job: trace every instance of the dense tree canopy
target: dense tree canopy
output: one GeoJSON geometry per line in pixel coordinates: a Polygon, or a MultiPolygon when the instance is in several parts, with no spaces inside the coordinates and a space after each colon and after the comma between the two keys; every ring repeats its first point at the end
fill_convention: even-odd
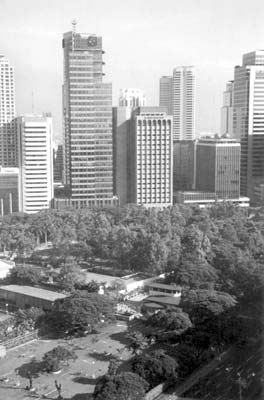
{"type": "MultiPolygon", "coordinates": [[[[246,210],[225,202],[206,209],[177,205],[163,210],[146,208],[134,205],[130,205],[120,208],[47,210],[34,215],[18,214],[1,217],[0,232],[0,242],[6,251],[23,255],[28,254],[33,251],[37,243],[50,240],[62,263],[70,256],[76,257],[73,265],[81,260],[104,259],[117,269],[129,271],[142,271],[155,274],[172,270],[171,280],[187,288],[198,289],[212,289],[240,297],[246,293],[253,292],[264,280],[263,264],[264,256],[264,214],[262,210],[246,210]]],[[[68,271],[70,276],[77,271],[68,271]]],[[[69,284],[61,276],[63,283],[69,284]]]]}
{"type": "Polygon", "coordinates": [[[48,316],[51,326],[56,332],[64,334],[75,334],[87,332],[91,332],[100,322],[105,322],[114,319],[114,303],[106,296],[88,292],[84,290],[76,291],[70,296],[64,299],[56,301],[52,310],[48,316]]]}
{"type": "Polygon", "coordinates": [[[94,400],[142,400],[149,386],[147,382],[143,378],[136,374],[131,372],[123,372],[119,374],[114,374],[106,375],[102,376],[97,382],[95,387],[93,396],[94,400]]]}

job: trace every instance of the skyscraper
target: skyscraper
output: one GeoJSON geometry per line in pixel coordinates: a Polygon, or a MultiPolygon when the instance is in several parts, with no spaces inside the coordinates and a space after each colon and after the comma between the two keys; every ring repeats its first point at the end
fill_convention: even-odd
{"type": "Polygon", "coordinates": [[[191,140],[195,139],[195,111],[196,89],[196,83],[195,68],[192,66],[184,66],[175,68],[172,76],[165,76],[160,79],[160,106],[165,106],[169,115],[173,115],[173,140],[191,140]]]}
{"type": "Polygon", "coordinates": [[[15,93],[14,72],[14,68],[10,64],[8,59],[4,56],[0,54],[0,165],[7,167],[13,167],[17,165],[17,153],[16,130],[15,122],[13,120],[15,116],[16,111],[15,106],[15,93]]]}
{"type": "Polygon", "coordinates": [[[63,103],[64,117],[65,180],[71,191],[71,205],[79,207],[111,204],[113,193],[112,140],[112,88],[110,83],[103,83],[103,61],[102,38],[94,34],[76,33],[74,24],[73,31],[63,34],[64,66],[63,103]]]}
{"type": "Polygon", "coordinates": [[[216,138],[204,138],[197,141],[196,160],[196,190],[201,191],[215,193],[217,199],[238,199],[240,196],[240,143],[234,139],[216,138]]]}
{"type": "Polygon", "coordinates": [[[128,190],[129,186],[128,177],[128,149],[129,137],[131,126],[131,116],[134,109],[138,107],[144,107],[146,103],[146,97],[143,90],[135,88],[130,88],[126,89],[122,89],[120,93],[119,103],[119,107],[114,107],[113,110],[113,173],[114,193],[119,199],[119,204],[122,205],[127,204],[128,200],[128,190]]]}
{"type": "Polygon", "coordinates": [[[243,65],[235,67],[234,79],[233,122],[233,136],[241,140],[241,193],[248,196],[252,199],[254,191],[254,187],[260,184],[264,183],[264,89],[264,50],[259,50],[243,55],[243,65]]]}
{"type": "Polygon", "coordinates": [[[197,141],[185,140],[178,141],[174,141],[173,144],[173,192],[177,191],[188,190],[193,190],[195,187],[196,163],[196,145],[197,141]]]}
{"type": "Polygon", "coordinates": [[[224,93],[223,94],[223,105],[221,109],[221,122],[220,131],[221,135],[229,135],[231,138],[233,134],[233,97],[234,83],[233,81],[229,81],[226,85],[226,89],[224,93]]]}
{"type": "Polygon", "coordinates": [[[134,88],[130,88],[126,89],[121,89],[120,93],[119,104],[120,107],[130,107],[131,109],[137,107],[141,107],[146,106],[146,97],[144,91],[140,89],[134,88]]]}
{"type": "Polygon", "coordinates": [[[19,210],[28,213],[33,213],[51,207],[51,201],[53,197],[53,175],[52,132],[52,119],[48,114],[41,116],[31,115],[17,117],[18,139],[19,182],[19,210]]]}
{"type": "Polygon", "coordinates": [[[159,105],[162,107],[166,107],[168,115],[173,115],[173,80],[172,76],[164,76],[160,78],[159,87],[159,105]]]}
{"type": "Polygon", "coordinates": [[[128,164],[129,202],[143,205],[149,207],[164,207],[172,205],[172,175],[173,151],[172,128],[172,117],[167,115],[166,108],[158,107],[140,107],[132,113],[128,155],[129,159],[128,164]]]}

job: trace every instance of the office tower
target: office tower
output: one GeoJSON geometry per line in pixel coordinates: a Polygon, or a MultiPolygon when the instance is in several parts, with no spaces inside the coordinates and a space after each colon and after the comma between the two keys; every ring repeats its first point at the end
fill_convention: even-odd
{"type": "Polygon", "coordinates": [[[264,89],[264,50],[260,50],[243,55],[243,66],[235,66],[234,79],[233,114],[233,136],[241,141],[241,193],[248,196],[252,199],[254,192],[254,187],[260,184],[264,183],[264,89]]]}
{"type": "Polygon", "coordinates": [[[127,158],[129,134],[131,123],[131,114],[134,109],[141,106],[145,106],[146,102],[145,93],[139,89],[135,88],[133,89],[122,89],[120,94],[119,107],[114,107],[113,110],[113,175],[114,195],[118,196],[120,206],[127,204],[128,200],[128,156],[127,158]]]}
{"type": "Polygon", "coordinates": [[[195,187],[196,163],[196,141],[186,140],[180,141],[174,141],[173,144],[173,192],[177,191],[186,190],[193,190],[195,187]]]}
{"type": "Polygon", "coordinates": [[[17,118],[18,136],[18,141],[19,181],[19,207],[20,211],[28,213],[33,213],[50,207],[53,196],[53,173],[52,136],[52,118],[47,114],[42,116],[31,115],[25,116],[21,116],[17,118]]]}
{"type": "Polygon", "coordinates": [[[149,207],[165,207],[172,205],[172,173],[173,151],[172,128],[172,117],[167,115],[166,108],[158,107],[141,107],[133,111],[132,115],[128,153],[129,160],[128,165],[129,202],[143,205],[149,207]]]}
{"type": "Polygon", "coordinates": [[[193,140],[195,137],[195,102],[196,86],[195,71],[194,67],[178,67],[173,70],[173,134],[174,140],[193,140]]]}
{"type": "Polygon", "coordinates": [[[113,195],[112,136],[112,88],[110,83],[103,83],[103,63],[102,37],[93,34],[77,33],[74,24],[73,31],[63,34],[64,70],[63,101],[64,117],[64,155],[66,184],[70,186],[71,198],[71,205],[80,207],[111,204],[113,195]]]}
{"type": "Polygon", "coordinates": [[[19,211],[18,192],[18,188],[19,168],[6,168],[0,167],[0,213],[2,216],[8,214],[19,211]]]}
{"type": "Polygon", "coordinates": [[[159,87],[159,105],[162,107],[166,107],[168,115],[173,115],[173,77],[171,76],[164,76],[160,78],[159,87]]]}
{"type": "Polygon", "coordinates": [[[113,175],[114,195],[118,196],[120,207],[128,203],[128,189],[129,185],[128,178],[128,145],[129,135],[131,123],[131,113],[132,109],[129,107],[114,107],[113,110],[113,175]]]}
{"type": "Polygon", "coordinates": [[[146,106],[146,97],[144,91],[141,90],[136,88],[130,88],[126,89],[121,89],[120,93],[119,104],[120,107],[128,107],[132,108],[146,106]]]}
{"type": "Polygon", "coordinates": [[[196,83],[195,68],[192,66],[185,66],[174,68],[172,76],[165,76],[160,79],[160,106],[166,106],[169,115],[173,115],[173,140],[191,140],[195,139],[195,110],[196,88],[196,83]]]}
{"type": "Polygon", "coordinates": [[[224,93],[223,94],[223,105],[221,109],[221,123],[220,130],[221,136],[226,135],[232,137],[233,133],[233,97],[234,83],[233,81],[229,81],[226,85],[226,89],[224,93]]]}
{"type": "Polygon", "coordinates": [[[16,127],[13,121],[16,112],[15,107],[15,93],[14,72],[14,68],[10,64],[8,60],[5,56],[0,55],[0,165],[7,167],[15,167],[17,164],[17,152],[16,131],[16,127]]]}
{"type": "Polygon", "coordinates": [[[215,193],[217,199],[235,199],[240,197],[240,143],[234,139],[220,138],[205,138],[197,141],[196,154],[196,190],[199,191],[215,193]]]}
{"type": "Polygon", "coordinates": [[[58,145],[56,149],[54,149],[53,167],[54,175],[54,183],[62,183],[63,181],[63,147],[62,145],[58,145]]]}

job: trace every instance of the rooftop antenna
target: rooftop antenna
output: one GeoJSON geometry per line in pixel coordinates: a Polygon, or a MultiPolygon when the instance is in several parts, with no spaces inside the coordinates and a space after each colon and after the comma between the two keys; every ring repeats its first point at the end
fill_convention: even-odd
{"type": "Polygon", "coordinates": [[[76,29],[77,21],[74,19],[72,22],[72,49],[74,52],[75,43],[75,39],[76,29]]]}

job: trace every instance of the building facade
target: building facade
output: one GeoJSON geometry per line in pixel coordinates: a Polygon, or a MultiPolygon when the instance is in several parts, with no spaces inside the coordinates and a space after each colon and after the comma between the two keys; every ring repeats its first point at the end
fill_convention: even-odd
{"type": "Polygon", "coordinates": [[[71,195],[71,205],[80,207],[111,204],[113,195],[112,138],[112,84],[103,82],[103,63],[102,37],[93,34],[77,33],[74,27],[73,31],[65,33],[63,37],[64,65],[63,103],[64,123],[64,143],[65,183],[69,186],[71,195]]]}
{"type": "Polygon", "coordinates": [[[181,190],[193,190],[195,187],[196,165],[196,141],[186,140],[180,141],[174,141],[173,144],[173,192],[181,190]]]}
{"type": "Polygon", "coordinates": [[[19,168],[12,168],[0,167],[0,212],[2,216],[5,215],[10,214],[14,212],[19,212],[18,190],[19,184],[18,186],[19,176],[19,168]]]}
{"type": "Polygon", "coordinates": [[[173,77],[171,76],[164,76],[160,78],[159,85],[159,105],[162,107],[166,107],[168,115],[173,115],[173,77]]]}
{"type": "Polygon", "coordinates": [[[172,205],[172,180],[173,170],[172,171],[173,160],[172,117],[167,115],[166,108],[158,107],[140,107],[133,112],[132,115],[128,154],[129,159],[128,162],[129,202],[151,207],[164,207],[172,205]]]}
{"type": "Polygon", "coordinates": [[[17,151],[16,130],[16,126],[14,120],[16,112],[15,99],[15,88],[14,71],[14,67],[10,65],[9,60],[4,56],[0,55],[0,164],[4,167],[17,167],[17,151]]]}
{"type": "Polygon", "coordinates": [[[44,209],[50,208],[53,195],[53,163],[52,140],[52,117],[45,115],[41,116],[31,115],[26,116],[17,117],[18,138],[18,151],[19,181],[19,211],[27,213],[34,213],[44,209]]]}
{"type": "Polygon", "coordinates": [[[241,141],[241,193],[253,199],[255,186],[264,183],[264,160],[263,156],[264,146],[264,50],[259,50],[243,55],[243,66],[236,66],[234,74],[233,132],[234,137],[241,141]]]}
{"type": "Polygon", "coordinates": [[[120,107],[128,107],[132,109],[133,108],[146,106],[146,98],[145,93],[141,89],[133,88],[128,88],[126,89],[121,89],[120,93],[119,104],[120,107]]]}
{"type": "Polygon", "coordinates": [[[196,90],[196,79],[195,68],[192,66],[184,66],[175,68],[172,76],[165,76],[160,79],[160,91],[159,102],[160,106],[166,107],[169,115],[173,115],[173,140],[195,140],[195,112],[196,90]]]}
{"type": "Polygon", "coordinates": [[[63,145],[58,145],[56,149],[54,149],[53,155],[54,153],[53,162],[54,179],[54,183],[62,183],[63,181],[63,165],[64,167],[63,158],[63,145]]]}
{"type": "Polygon", "coordinates": [[[196,81],[195,68],[192,66],[188,67],[178,67],[173,70],[173,136],[174,140],[191,140],[195,139],[195,110],[196,88],[196,81]]]}
{"type": "Polygon", "coordinates": [[[210,138],[206,139],[201,139],[197,141],[196,162],[196,190],[202,192],[208,192],[215,193],[216,199],[235,199],[240,197],[240,143],[234,139],[218,138],[210,138]]]}
{"type": "Polygon", "coordinates": [[[221,109],[221,123],[220,130],[221,136],[226,135],[230,136],[231,138],[233,135],[233,99],[234,83],[233,81],[229,81],[226,85],[226,89],[224,93],[223,94],[223,105],[221,109]]]}

